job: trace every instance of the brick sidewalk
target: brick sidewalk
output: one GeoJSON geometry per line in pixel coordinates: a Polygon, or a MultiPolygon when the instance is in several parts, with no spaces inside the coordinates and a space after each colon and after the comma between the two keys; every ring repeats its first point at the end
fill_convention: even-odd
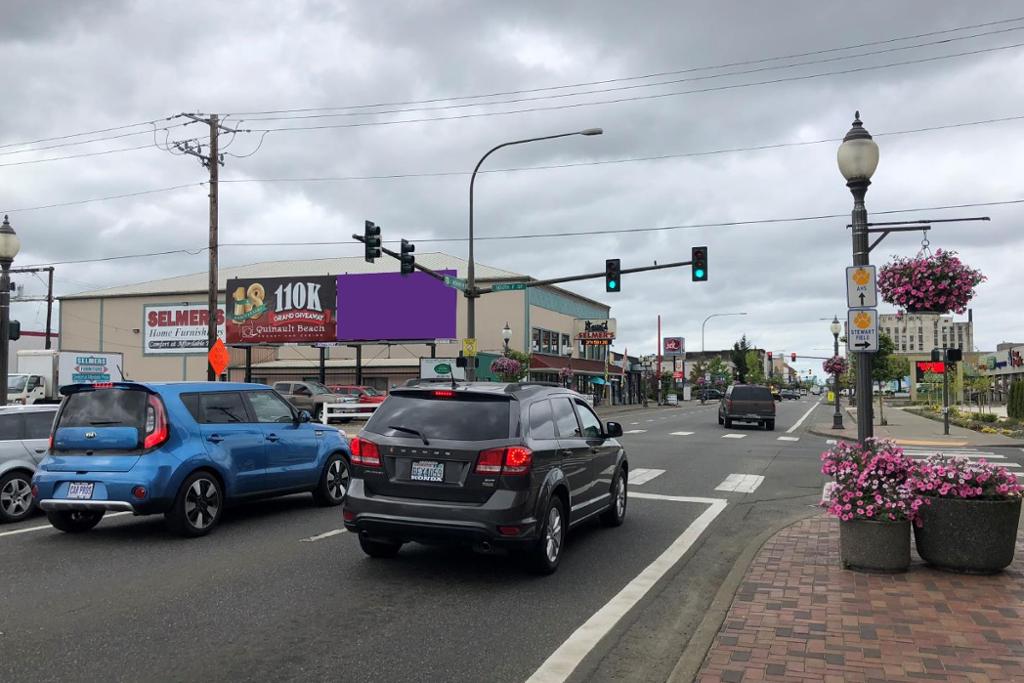
{"type": "Polygon", "coordinates": [[[909,573],[896,575],[866,574],[842,570],[838,558],[838,521],[821,514],[788,527],[767,542],[750,566],[697,678],[701,683],[752,681],[825,681],[830,683],[888,681],[1024,681],[1024,537],[1019,535],[1015,561],[1004,573],[993,576],[967,576],[931,570],[915,556],[909,573]]]}

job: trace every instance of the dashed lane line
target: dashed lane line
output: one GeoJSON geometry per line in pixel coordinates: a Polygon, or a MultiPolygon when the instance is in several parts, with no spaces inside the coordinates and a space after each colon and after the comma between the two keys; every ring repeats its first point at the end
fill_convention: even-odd
{"type": "Polygon", "coordinates": [[[340,529],[336,529],[306,538],[300,539],[300,542],[314,542],[345,533],[347,529],[341,528],[340,529]]]}
{"type": "Polygon", "coordinates": [[[643,429],[630,429],[632,430],[627,430],[622,433],[624,434],[634,434],[645,433],[649,430],[643,429]]]}
{"type": "Polygon", "coordinates": [[[696,432],[684,431],[676,431],[678,432],[674,432],[670,433],[671,435],[678,436],[689,436],[694,434],[696,432]]]}
{"type": "Polygon", "coordinates": [[[779,436],[776,440],[790,442],[795,442],[799,441],[799,437],[781,436],[779,436]]]}
{"type": "Polygon", "coordinates": [[[738,439],[746,438],[747,434],[730,433],[729,434],[725,434],[720,438],[738,439]]]}

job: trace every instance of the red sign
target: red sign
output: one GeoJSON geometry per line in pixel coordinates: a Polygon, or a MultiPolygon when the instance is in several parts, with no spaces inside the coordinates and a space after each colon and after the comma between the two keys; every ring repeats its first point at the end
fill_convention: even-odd
{"type": "Polygon", "coordinates": [[[312,277],[242,279],[229,279],[227,288],[228,304],[226,334],[229,343],[311,343],[337,340],[336,309],[337,290],[335,277],[316,276],[312,277]]]}
{"type": "Polygon", "coordinates": [[[230,360],[230,353],[222,340],[218,338],[208,352],[208,360],[211,367],[217,376],[222,374],[229,364],[230,360]]]}
{"type": "Polygon", "coordinates": [[[945,363],[943,362],[918,361],[916,364],[919,371],[923,373],[932,373],[941,374],[945,372],[945,363]]]}
{"type": "Polygon", "coordinates": [[[673,378],[677,380],[682,379],[684,374],[682,371],[676,371],[674,372],[673,373],[673,378]]]}

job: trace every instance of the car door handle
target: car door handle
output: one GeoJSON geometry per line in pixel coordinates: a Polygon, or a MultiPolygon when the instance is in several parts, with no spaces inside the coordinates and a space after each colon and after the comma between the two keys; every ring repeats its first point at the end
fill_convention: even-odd
{"type": "Polygon", "coordinates": [[[36,453],[42,454],[47,452],[47,449],[43,448],[41,449],[34,449],[36,453]]]}
{"type": "Polygon", "coordinates": [[[279,436],[275,434],[270,434],[266,436],[266,439],[271,442],[275,442],[279,441],[279,436]]]}
{"type": "Polygon", "coordinates": [[[219,434],[213,434],[209,436],[208,435],[207,440],[212,443],[217,444],[225,440],[219,434]]]}

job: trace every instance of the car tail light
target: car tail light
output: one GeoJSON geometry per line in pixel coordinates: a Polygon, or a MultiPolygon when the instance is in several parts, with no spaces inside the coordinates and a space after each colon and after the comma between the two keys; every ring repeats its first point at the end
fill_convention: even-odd
{"type": "Polygon", "coordinates": [[[350,510],[343,509],[343,520],[349,522],[354,521],[356,516],[354,512],[350,510]]]}
{"type": "Polygon", "coordinates": [[[114,387],[113,383],[109,382],[100,382],[92,384],[92,388],[97,389],[109,389],[114,387]]]}
{"type": "Polygon", "coordinates": [[[454,391],[450,390],[436,390],[431,393],[436,398],[451,398],[455,396],[454,391]]]}
{"type": "Polygon", "coordinates": [[[169,439],[169,428],[164,407],[162,402],[157,396],[149,395],[147,408],[145,430],[146,428],[146,434],[143,445],[144,449],[150,449],[161,445],[169,439]]]}
{"type": "Polygon", "coordinates": [[[353,437],[350,442],[351,457],[352,463],[370,468],[377,468],[381,467],[381,461],[378,446],[374,443],[363,438],[357,437],[353,437]]]}
{"type": "Polygon", "coordinates": [[[733,402],[730,398],[726,403],[727,411],[731,412],[733,409],[733,402]]]}
{"type": "Polygon", "coordinates": [[[504,536],[516,536],[520,534],[521,528],[517,526],[499,526],[498,529],[499,533],[504,536]]]}
{"type": "Polygon", "coordinates": [[[480,452],[475,470],[477,475],[493,475],[497,474],[510,475],[523,475],[529,473],[532,463],[532,451],[524,447],[515,446],[490,449],[480,452]]]}

